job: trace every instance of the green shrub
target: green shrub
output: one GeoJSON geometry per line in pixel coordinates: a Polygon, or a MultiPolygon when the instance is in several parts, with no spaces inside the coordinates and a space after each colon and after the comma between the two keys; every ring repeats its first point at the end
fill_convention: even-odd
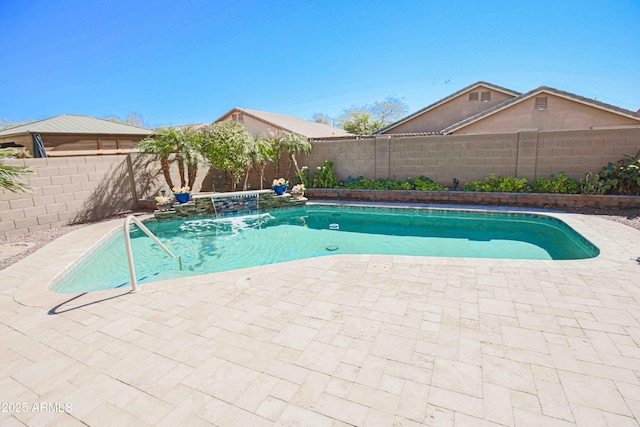
{"type": "Polygon", "coordinates": [[[607,191],[608,194],[619,194],[640,195],[640,149],[635,156],[630,156],[626,155],[616,164],[610,163],[599,172],[598,176],[611,186],[607,191]]]}
{"type": "Polygon", "coordinates": [[[437,191],[448,190],[448,188],[441,185],[435,182],[429,177],[416,177],[413,181],[414,189],[421,191],[437,191]]]}
{"type": "Polygon", "coordinates": [[[577,180],[568,177],[565,173],[562,172],[557,175],[551,174],[549,178],[539,178],[535,180],[530,190],[537,193],[553,193],[572,194],[576,194],[579,192],[577,180]]]}
{"type": "Polygon", "coordinates": [[[581,194],[590,195],[601,195],[605,194],[617,183],[616,180],[602,180],[598,174],[593,175],[589,171],[584,174],[586,175],[580,181],[580,190],[581,194]]]}
{"type": "Polygon", "coordinates": [[[493,174],[483,180],[478,180],[467,182],[463,188],[463,191],[495,192],[528,192],[529,190],[527,185],[528,181],[526,178],[519,178],[504,176],[497,177],[493,174]]]}
{"type": "Polygon", "coordinates": [[[395,190],[400,189],[400,182],[386,178],[382,178],[374,180],[368,179],[361,176],[357,178],[348,177],[345,181],[341,183],[340,187],[347,189],[359,189],[382,190],[395,190]]]}
{"type": "Polygon", "coordinates": [[[334,188],[338,187],[338,182],[335,176],[332,162],[325,160],[322,166],[317,167],[316,171],[311,182],[311,188],[334,188]]]}
{"type": "Polygon", "coordinates": [[[371,180],[361,176],[357,178],[348,177],[345,181],[341,183],[341,188],[350,189],[388,190],[408,190],[431,191],[438,191],[447,190],[447,188],[433,181],[428,177],[417,177],[413,179],[409,178],[401,181],[387,178],[382,178],[371,180]]]}

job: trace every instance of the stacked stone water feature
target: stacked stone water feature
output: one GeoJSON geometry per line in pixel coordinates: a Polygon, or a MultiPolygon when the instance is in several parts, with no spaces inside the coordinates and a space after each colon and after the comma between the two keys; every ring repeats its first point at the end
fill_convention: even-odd
{"type": "Polygon", "coordinates": [[[155,211],[154,215],[157,220],[176,219],[193,219],[250,214],[306,205],[307,199],[303,197],[295,199],[288,193],[278,196],[271,190],[256,190],[254,191],[200,194],[192,196],[192,200],[184,204],[174,204],[173,209],[165,211],[155,211]]]}

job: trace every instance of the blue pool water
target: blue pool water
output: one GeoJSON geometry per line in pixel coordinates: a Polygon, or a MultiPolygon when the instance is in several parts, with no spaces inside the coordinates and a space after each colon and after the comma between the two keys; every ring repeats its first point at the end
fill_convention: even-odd
{"type": "MultiPolygon", "coordinates": [[[[173,253],[182,257],[182,267],[135,227],[130,234],[137,276],[140,284],[173,278],[217,272],[333,254],[380,254],[451,257],[547,260],[570,260],[591,258],[599,255],[597,248],[560,220],[542,215],[461,211],[436,211],[420,209],[388,209],[352,207],[309,206],[256,215],[187,221],[150,222],[145,224],[173,253]]],[[[52,287],[55,293],[74,293],[130,286],[129,272],[121,231],[84,260],[52,287]]]]}

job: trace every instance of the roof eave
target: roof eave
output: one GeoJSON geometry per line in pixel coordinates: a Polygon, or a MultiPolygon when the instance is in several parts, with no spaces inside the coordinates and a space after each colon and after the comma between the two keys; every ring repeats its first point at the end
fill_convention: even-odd
{"type": "Polygon", "coordinates": [[[446,97],[441,99],[414,113],[393,123],[382,129],[374,133],[374,135],[381,134],[386,131],[390,130],[402,124],[449,102],[455,98],[480,86],[484,86],[515,97],[522,95],[518,92],[483,81],[478,81],[453,93],[446,97]]]}

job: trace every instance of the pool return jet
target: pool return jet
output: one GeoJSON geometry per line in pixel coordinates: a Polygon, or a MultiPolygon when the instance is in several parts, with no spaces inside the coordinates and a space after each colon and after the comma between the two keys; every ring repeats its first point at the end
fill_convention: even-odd
{"type": "Polygon", "coordinates": [[[124,237],[130,275],[132,288],[131,293],[135,293],[141,290],[138,286],[136,278],[130,239],[130,226],[132,222],[158,245],[168,254],[173,258],[178,258],[180,270],[183,270],[182,262],[182,258],[175,255],[161,242],[157,238],[142,222],[132,215],[126,217],[124,224],[124,237]]]}

